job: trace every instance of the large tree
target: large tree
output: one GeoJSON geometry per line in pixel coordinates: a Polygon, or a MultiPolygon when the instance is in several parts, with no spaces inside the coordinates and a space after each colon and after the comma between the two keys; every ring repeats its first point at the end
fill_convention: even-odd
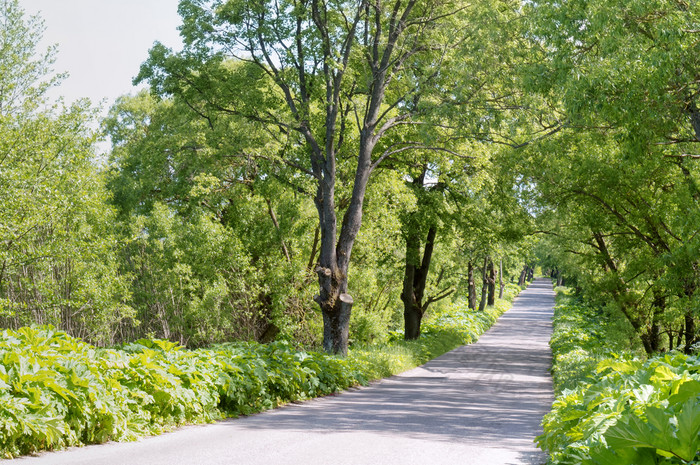
{"type": "Polygon", "coordinates": [[[331,353],[346,353],[349,319],[353,299],[348,293],[348,274],[352,249],[362,221],[363,205],[370,176],[386,158],[425,145],[419,142],[398,140],[386,145],[382,140],[399,126],[411,124],[419,109],[419,95],[440,72],[442,58],[452,45],[449,31],[459,12],[468,7],[465,3],[442,0],[427,1],[401,0],[385,3],[362,0],[325,2],[317,0],[263,1],[182,0],[179,10],[183,19],[184,50],[176,54],[159,45],[155,46],[138,79],[149,81],[159,94],[178,94],[206,119],[217,113],[235,114],[256,122],[288,142],[290,150],[284,153],[283,163],[295,166],[315,183],[314,197],[320,224],[320,251],[317,268],[320,293],[315,297],[324,315],[324,348],[331,353]],[[348,184],[351,194],[341,210],[342,222],[338,220],[337,189],[340,181],[348,184]],[[338,178],[340,168],[353,172],[346,181],[338,178]]]}
{"type": "Polygon", "coordinates": [[[647,1],[538,1],[527,4],[534,37],[543,46],[545,59],[532,67],[529,81],[532,89],[561,101],[571,135],[543,150],[533,164],[540,173],[536,181],[567,221],[580,227],[575,240],[586,245],[585,253],[579,246],[569,248],[572,252],[590,257],[606,278],[596,280],[611,295],[639,334],[648,352],[658,350],[659,324],[678,325],[676,314],[681,313],[686,351],[697,338],[698,308],[692,303],[700,284],[697,259],[700,201],[698,185],[697,145],[700,140],[700,114],[698,110],[700,63],[696,50],[700,10],[695,2],[669,0],[647,1]],[[547,151],[556,150],[559,160],[550,160],[547,151]],[[547,173],[541,170],[546,164],[550,169],[547,173]]]}

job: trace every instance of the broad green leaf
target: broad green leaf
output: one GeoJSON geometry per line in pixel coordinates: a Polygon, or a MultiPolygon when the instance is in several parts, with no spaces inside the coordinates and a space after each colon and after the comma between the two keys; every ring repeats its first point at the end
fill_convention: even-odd
{"type": "Polygon", "coordinates": [[[690,461],[694,459],[700,449],[700,403],[697,398],[686,401],[681,407],[680,412],[676,415],[678,428],[677,435],[679,444],[675,452],[685,460],[690,461]]]}
{"type": "Polygon", "coordinates": [[[632,415],[625,421],[621,420],[607,430],[604,435],[608,445],[614,449],[628,448],[633,447],[652,448],[654,449],[659,448],[669,450],[670,446],[667,441],[663,436],[638,417],[632,415]]]}
{"type": "Polygon", "coordinates": [[[669,404],[676,404],[683,403],[688,400],[700,396],[700,381],[692,379],[691,380],[687,380],[678,385],[675,393],[669,397],[669,404]]]}

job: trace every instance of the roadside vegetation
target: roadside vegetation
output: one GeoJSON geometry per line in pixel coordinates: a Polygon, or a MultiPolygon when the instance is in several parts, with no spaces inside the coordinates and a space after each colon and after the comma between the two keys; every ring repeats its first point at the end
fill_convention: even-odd
{"type": "Polygon", "coordinates": [[[625,320],[568,294],[568,289],[558,288],[557,305],[555,309],[554,331],[551,343],[554,357],[553,373],[557,395],[551,412],[543,419],[544,433],[538,437],[538,445],[551,453],[551,464],[619,465],[674,464],[700,464],[700,357],[696,354],[685,354],[676,350],[647,357],[641,345],[630,346],[630,339],[623,337],[625,320]]]}
{"type": "Polygon", "coordinates": [[[221,418],[250,414],[288,403],[325,395],[410,369],[463,344],[474,342],[510,305],[519,288],[511,286],[504,299],[480,313],[455,305],[431,317],[421,338],[407,342],[397,334],[385,343],[351,348],[347,357],[342,358],[320,352],[300,350],[284,340],[270,343],[242,342],[215,345],[205,349],[190,350],[170,341],[144,339],[116,348],[98,348],[51,327],[25,327],[15,331],[6,329],[0,335],[0,455],[5,458],[46,450],[113,441],[132,440],[145,435],[156,434],[180,425],[210,422],[221,418]]]}
{"type": "Polygon", "coordinates": [[[44,26],[40,17],[27,17],[18,0],[0,0],[0,328],[4,329],[0,378],[2,451],[7,455],[148,434],[173,425],[241,414],[329,392],[404,370],[476,337],[492,320],[511,283],[522,286],[537,266],[576,291],[557,307],[554,374],[559,396],[539,441],[558,463],[693,463],[698,446],[697,348],[700,338],[700,62],[697,51],[700,8],[687,0],[491,0],[457,1],[179,0],[181,51],[155,43],[135,78],[147,88],[118,99],[102,119],[89,101],[67,102],[49,97],[64,77],[54,69],[57,47],[39,50],[44,26]],[[109,141],[108,153],[98,153],[98,140],[109,141]]]}

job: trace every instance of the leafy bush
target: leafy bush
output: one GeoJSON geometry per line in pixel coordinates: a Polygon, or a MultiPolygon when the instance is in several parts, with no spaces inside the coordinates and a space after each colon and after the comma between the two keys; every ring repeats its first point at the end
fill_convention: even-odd
{"type": "Polygon", "coordinates": [[[354,347],[347,358],[342,359],[322,353],[299,351],[286,342],[263,344],[248,342],[217,345],[206,349],[188,350],[170,341],[142,339],[117,349],[99,349],[48,326],[6,330],[0,333],[0,455],[7,458],[32,452],[107,441],[132,440],[144,435],[155,434],[182,424],[208,422],[222,417],[253,413],[289,402],[323,395],[407,370],[460,345],[475,341],[508,307],[507,301],[499,301],[498,305],[483,312],[466,311],[457,307],[434,315],[425,325],[425,334],[417,341],[396,340],[382,345],[354,347]]]}
{"type": "Polygon", "coordinates": [[[683,464],[700,463],[700,358],[675,352],[656,356],[646,361],[633,357],[629,350],[619,355],[603,345],[611,341],[600,319],[595,325],[595,310],[568,301],[556,308],[555,329],[552,341],[555,383],[559,392],[550,413],[543,419],[544,433],[536,439],[541,448],[549,450],[551,457],[550,463],[563,464],[610,465],[683,464]]]}
{"type": "Polygon", "coordinates": [[[553,353],[554,360],[552,373],[556,392],[560,392],[564,389],[573,387],[593,374],[598,363],[603,360],[615,357],[619,354],[631,352],[630,339],[620,334],[620,330],[613,318],[602,309],[586,305],[567,295],[564,289],[559,288],[553,322],[553,332],[550,343],[553,353]]]}
{"type": "Polygon", "coordinates": [[[254,343],[227,344],[208,349],[190,351],[168,341],[139,340],[119,350],[98,349],[51,327],[25,327],[17,331],[5,330],[0,335],[0,450],[3,456],[10,457],[40,450],[115,440],[130,440],[146,434],[154,434],[180,424],[205,422],[225,416],[252,413],[290,401],[326,394],[366,381],[365,377],[346,361],[322,354],[299,352],[284,343],[265,345],[254,343]]]}

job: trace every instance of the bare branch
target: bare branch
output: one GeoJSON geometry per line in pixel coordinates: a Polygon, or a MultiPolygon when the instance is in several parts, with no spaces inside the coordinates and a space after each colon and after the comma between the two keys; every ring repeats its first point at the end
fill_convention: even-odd
{"type": "Polygon", "coordinates": [[[388,157],[409,150],[419,150],[438,151],[445,152],[463,159],[474,159],[474,157],[464,155],[446,148],[440,147],[435,147],[427,146],[418,142],[407,142],[405,146],[392,150],[393,147],[404,144],[405,143],[399,143],[391,145],[371,166],[369,171],[372,171],[383,161],[388,157]]]}
{"type": "Polygon", "coordinates": [[[666,154],[668,155],[664,155],[664,157],[669,158],[685,158],[700,159],[700,155],[696,154],[680,154],[676,155],[666,154]]]}
{"type": "Polygon", "coordinates": [[[427,300],[423,307],[423,311],[425,312],[430,304],[434,303],[447,297],[455,291],[454,289],[447,288],[442,291],[440,291],[437,295],[432,297],[427,300]]]}

